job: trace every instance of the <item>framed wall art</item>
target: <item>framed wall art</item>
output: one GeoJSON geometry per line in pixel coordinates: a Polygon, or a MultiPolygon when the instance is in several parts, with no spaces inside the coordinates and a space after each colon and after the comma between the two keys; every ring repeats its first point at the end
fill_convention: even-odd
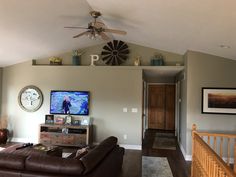
{"type": "Polygon", "coordinates": [[[45,124],[54,124],[54,115],[45,115],[45,124]]]}
{"type": "Polygon", "coordinates": [[[203,87],[202,90],[202,113],[215,114],[236,114],[236,88],[219,88],[203,87]]]}

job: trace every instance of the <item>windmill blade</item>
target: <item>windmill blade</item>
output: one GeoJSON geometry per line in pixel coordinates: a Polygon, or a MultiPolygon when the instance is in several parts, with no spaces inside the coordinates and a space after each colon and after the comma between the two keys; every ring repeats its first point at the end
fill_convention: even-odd
{"type": "Polygon", "coordinates": [[[76,27],[70,26],[66,26],[63,28],[74,29],[90,29],[86,27],[76,27]]]}
{"type": "Polygon", "coordinates": [[[73,38],[77,38],[83,35],[87,35],[90,34],[90,31],[87,31],[83,32],[75,36],[73,36],[73,38]]]}
{"type": "Polygon", "coordinates": [[[101,32],[99,33],[102,39],[105,40],[109,40],[110,39],[105,33],[101,32]]]}
{"type": "Polygon", "coordinates": [[[128,33],[125,31],[113,29],[103,29],[104,32],[108,32],[118,34],[125,35],[128,33]]]}

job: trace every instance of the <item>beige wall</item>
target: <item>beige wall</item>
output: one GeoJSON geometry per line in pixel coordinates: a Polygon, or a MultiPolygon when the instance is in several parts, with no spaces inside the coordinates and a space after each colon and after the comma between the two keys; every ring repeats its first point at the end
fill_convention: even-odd
{"type": "MultiPolygon", "coordinates": [[[[99,142],[106,137],[112,135],[117,136],[121,144],[136,145],[141,145],[141,122],[142,90],[142,70],[135,68],[123,68],[100,66],[105,64],[100,59],[96,64],[100,67],[82,66],[32,66],[30,62],[23,63],[4,68],[3,70],[2,111],[2,115],[8,115],[10,122],[9,127],[13,132],[13,136],[14,140],[23,141],[30,141],[37,142],[38,138],[39,124],[44,122],[44,118],[45,114],[49,114],[49,98],[50,90],[87,90],[91,92],[90,116],[93,118],[94,130],[94,142],[99,142]],[[43,91],[44,101],[42,106],[37,112],[31,113],[26,112],[21,109],[18,104],[17,97],[20,89],[28,85],[34,85],[39,87],[43,91]],[[138,108],[138,113],[131,113],[131,108],[138,108]],[[128,113],[123,113],[122,109],[128,107],[128,113]],[[123,139],[124,135],[127,135],[128,139],[123,139]]],[[[155,54],[160,53],[164,56],[165,65],[174,65],[177,63],[183,65],[183,59],[181,55],[128,43],[130,51],[129,58],[123,65],[132,65],[137,56],[141,56],[141,65],[150,65],[150,60],[155,54]]],[[[106,43],[94,46],[80,50],[85,52],[82,56],[82,65],[90,65],[90,54],[101,54],[102,48],[106,43]]],[[[60,55],[63,59],[63,64],[72,64],[71,51],[60,55]]],[[[150,79],[154,82],[167,82],[166,78],[155,76],[150,79]]],[[[49,64],[48,59],[37,59],[37,64],[49,64]]],[[[174,82],[174,77],[167,81],[174,82]]]]}
{"type": "Polygon", "coordinates": [[[44,122],[44,118],[45,114],[49,114],[50,90],[87,90],[91,92],[90,115],[93,119],[94,129],[94,142],[99,142],[108,136],[113,135],[118,137],[121,144],[137,145],[141,145],[141,123],[142,77],[142,70],[116,69],[113,67],[63,66],[31,66],[31,62],[24,63],[4,68],[3,71],[3,82],[2,115],[7,115],[10,120],[9,126],[13,133],[15,140],[33,142],[37,142],[38,138],[38,128],[39,124],[44,122]],[[37,112],[29,113],[22,110],[17,103],[17,99],[20,89],[31,84],[40,88],[43,92],[44,100],[42,107],[37,112]],[[138,108],[138,113],[131,113],[131,108],[138,108]],[[128,113],[123,113],[122,108],[127,106],[128,110],[128,113]],[[127,135],[128,139],[124,141],[123,134],[127,135]]]}
{"type": "Polygon", "coordinates": [[[236,61],[197,52],[188,51],[186,55],[187,59],[187,64],[186,62],[187,70],[187,98],[186,103],[187,107],[187,124],[186,151],[188,155],[191,155],[191,128],[193,123],[197,124],[198,128],[202,130],[212,131],[229,132],[236,132],[236,115],[212,114],[201,114],[201,87],[215,87],[236,88],[236,61]]]}

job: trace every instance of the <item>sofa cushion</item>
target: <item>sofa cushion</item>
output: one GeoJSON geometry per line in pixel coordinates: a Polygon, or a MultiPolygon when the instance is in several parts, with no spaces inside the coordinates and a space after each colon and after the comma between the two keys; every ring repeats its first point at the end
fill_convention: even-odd
{"type": "Polygon", "coordinates": [[[0,153],[0,168],[6,168],[18,170],[22,170],[24,169],[26,156],[18,154],[2,153],[0,153]]]}
{"type": "Polygon", "coordinates": [[[97,146],[95,148],[85,155],[80,159],[83,164],[85,168],[84,174],[86,174],[96,167],[105,157],[107,154],[111,152],[114,147],[116,147],[117,143],[117,138],[113,136],[109,137],[103,141],[97,146]]]}
{"type": "Polygon", "coordinates": [[[44,156],[32,156],[34,155],[30,156],[26,159],[25,166],[26,170],[32,171],[43,172],[54,173],[72,175],[79,175],[83,173],[84,169],[84,168],[82,164],[79,160],[75,159],[67,159],[58,157],[44,156]]]}

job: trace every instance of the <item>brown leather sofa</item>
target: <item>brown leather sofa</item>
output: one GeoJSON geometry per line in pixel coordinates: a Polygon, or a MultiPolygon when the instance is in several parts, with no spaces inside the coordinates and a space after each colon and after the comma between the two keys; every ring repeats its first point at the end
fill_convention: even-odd
{"type": "Polygon", "coordinates": [[[81,159],[69,158],[64,158],[56,157],[45,155],[27,155],[8,153],[4,152],[0,152],[0,177],[118,177],[120,174],[123,162],[124,148],[117,146],[117,138],[111,136],[103,141],[97,146],[91,150],[85,155],[81,159]]]}

